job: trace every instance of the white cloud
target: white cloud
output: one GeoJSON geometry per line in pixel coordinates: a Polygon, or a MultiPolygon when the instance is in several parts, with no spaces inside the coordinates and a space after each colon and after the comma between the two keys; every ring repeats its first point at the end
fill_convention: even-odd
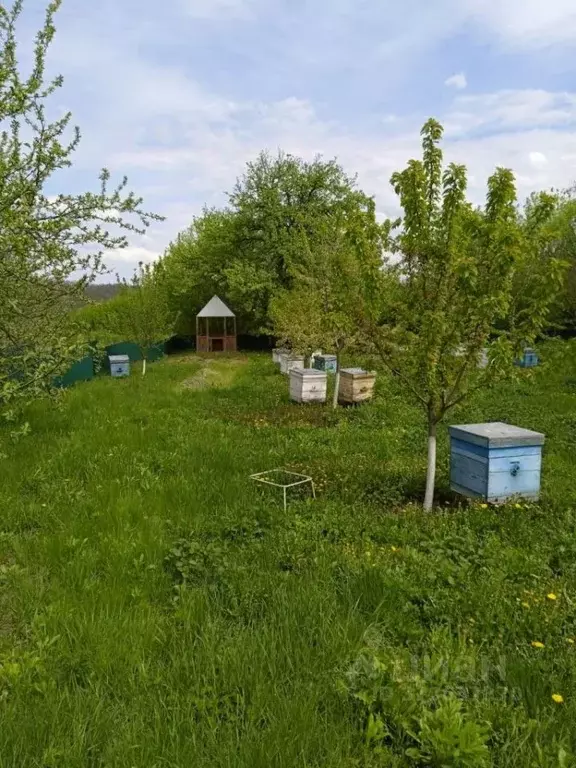
{"type": "MultiPolygon", "coordinates": [[[[576,39],[576,0],[434,0],[406,0],[401,9],[389,0],[332,0],[325,8],[308,0],[169,0],[159,5],[148,0],[102,0],[96,7],[81,0],[67,0],[49,64],[67,77],[60,103],[69,103],[84,132],[75,163],[81,189],[88,188],[102,164],[117,174],[129,173],[131,188],[145,196],[145,207],[168,216],[166,223],[151,226],[147,240],[131,236],[131,248],[109,255],[110,263],[121,266],[154,259],[205,204],[220,206],[247,162],[265,147],[274,152],[279,148],[310,159],[318,152],[329,158],[336,156],[349,173],[358,172],[360,186],[377,198],[378,210],[394,216],[398,204],[389,183],[390,175],[420,153],[419,129],[429,114],[415,114],[406,107],[405,95],[418,82],[427,56],[435,73],[438,44],[463,30],[470,41],[481,40],[484,52],[495,46],[540,55],[537,49],[556,42],[558,50],[576,39]],[[392,56],[386,79],[386,91],[378,107],[369,98],[382,84],[378,57],[392,56]],[[204,62],[212,44],[224,63],[204,62]],[[351,92],[362,83],[369,106],[362,110],[363,92],[351,92]],[[245,78],[244,66],[266,73],[245,78]],[[131,13],[130,6],[143,6],[140,14],[131,13]],[[241,31],[251,29],[253,36],[242,37],[241,31]],[[235,24],[245,18],[256,24],[235,24]],[[213,25],[200,20],[219,20],[213,25]]],[[[484,198],[486,179],[498,164],[514,168],[522,197],[536,187],[568,186],[576,177],[576,93],[516,88],[472,95],[462,92],[468,83],[463,72],[448,77],[446,85],[456,89],[450,105],[437,116],[446,127],[445,158],[468,164],[471,196],[478,203],[484,198]]],[[[468,65],[468,51],[460,51],[458,60],[463,68],[468,65]]],[[[475,90],[482,87],[482,72],[475,74],[475,90]]],[[[439,83],[437,98],[446,97],[439,83]]],[[[412,103],[420,103],[417,89],[412,103]]]]}
{"type": "Polygon", "coordinates": [[[141,246],[129,246],[125,248],[106,251],[104,254],[104,261],[107,265],[112,261],[135,266],[140,262],[147,263],[151,263],[157,259],[161,252],[145,248],[141,246]]]}
{"type": "Polygon", "coordinates": [[[490,32],[503,44],[510,47],[528,49],[535,49],[563,43],[573,44],[576,37],[576,6],[572,0],[462,0],[469,17],[488,27],[490,32]]]}
{"type": "MultiPolygon", "coordinates": [[[[170,208],[160,208],[168,217],[166,224],[157,226],[153,239],[159,250],[183,227],[189,224],[194,213],[199,213],[203,202],[222,205],[225,201],[222,190],[230,189],[247,161],[266,148],[273,152],[279,147],[309,159],[319,152],[328,158],[336,156],[349,173],[358,172],[359,184],[369,193],[375,195],[379,211],[396,216],[398,203],[389,182],[391,174],[420,152],[419,127],[425,116],[394,126],[384,135],[354,133],[347,126],[322,121],[311,104],[297,99],[289,99],[274,103],[241,105],[235,119],[241,118],[236,131],[226,125],[206,126],[194,134],[194,147],[135,148],[113,157],[114,165],[143,170],[159,171],[172,181],[180,199],[170,208]]],[[[467,98],[466,126],[458,132],[447,132],[444,144],[445,160],[465,163],[469,171],[469,196],[476,203],[481,203],[485,197],[487,179],[497,166],[511,167],[515,171],[520,200],[524,199],[534,189],[568,186],[576,177],[576,134],[567,123],[564,128],[553,127],[551,121],[556,112],[556,95],[518,91],[467,98]],[[514,130],[501,130],[503,125],[514,130]]],[[[449,123],[455,114],[450,109],[440,120],[449,123]]],[[[562,94],[567,104],[576,99],[576,95],[562,94]]],[[[460,97],[455,100],[456,110],[461,108],[460,97]]],[[[568,116],[561,112],[565,124],[568,116]]]]}
{"type": "Polygon", "coordinates": [[[449,87],[453,87],[459,90],[467,88],[467,81],[466,77],[464,73],[459,73],[453,75],[445,80],[445,85],[449,87]]]}
{"type": "Polygon", "coordinates": [[[514,129],[532,129],[542,127],[556,127],[567,126],[576,122],[576,93],[552,92],[541,90],[527,89],[525,90],[503,90],[492,93],[457,97],[450,112],[446,115],[445,126],[448,132],[454,134],[465,133],[482,128],[493,130],[514,129]]]}
{"type": "Polygon", "coordinates": [[[548,163],[547,157],[542,153],[537,151],[533,151],[529,153],[529,159],[531,164],[536,168],[541,168],[545,167],[548,163]]]}

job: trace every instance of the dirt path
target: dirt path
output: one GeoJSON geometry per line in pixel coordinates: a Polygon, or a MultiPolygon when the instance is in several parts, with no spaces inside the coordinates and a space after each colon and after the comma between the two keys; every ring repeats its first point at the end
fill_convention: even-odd
{"type": "Polygon", "coordinates": [[[221,389],[230,387],[242,369],[248,362],[248,358],[235,358],[209,359],[201,359],[202,368],[193,375],[182,382],[182,387],[189,390],[203,390],[213,388],[221,389]]]}

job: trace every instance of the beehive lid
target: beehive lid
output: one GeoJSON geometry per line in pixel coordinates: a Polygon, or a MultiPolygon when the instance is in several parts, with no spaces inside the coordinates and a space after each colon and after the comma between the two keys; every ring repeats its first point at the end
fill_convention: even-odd
{"type": "Polygon", "coordinates": [[[128,363],[129,361],[129,356],[127,355],[110,355],[109,358],[110,363],[128,363]]]}
{"type": "Polygon", "coordinates": [[[321,354],[316,356],[316,357],[320,359],[334,361],[337,359],[336,355],[328,354],[321,354]]]}
{"type": "Polygon", "coordinates": [[[307,368],[302,369],[294,368],[290,372],[291,375],[300,376],[305,376],[326,377],[326,373],[317,369],[307,368]]]}
{"type": "Polygon", "coordinates": [[[500,422],[493,422],[481,424],[459,425],[448,427],[451,437],[488,448],[543,445],[546,436],[541,433],[500,422]]]}
{"type": "Polygon", "coordinates": [[[341,370],[341,373],[354,374],[364,374],[368,372],[361,368],[346,368],[341,370]]]}

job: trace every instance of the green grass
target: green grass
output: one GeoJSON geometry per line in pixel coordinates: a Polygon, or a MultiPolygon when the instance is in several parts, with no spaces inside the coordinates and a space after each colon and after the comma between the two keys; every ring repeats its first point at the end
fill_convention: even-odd
{"type": "Polygon", "coordinates": [[[489,391],[452,415],[451,422],[503,420],[546,432],[542,504],[483,509],[453,496],[449,491],[447,431],[441,431],[437,510],[430,516],[420,512],[425,466],[425,432],[422,420],[393,382],[380,375],[374,404],[340,411],[288,404],[286,380],[263,355],[205,363],[194,357],[169,358],[152,366],[144,379],[136,372],[127,380],[98,379],[66,392],[59,406],[38,402],[28,414],[34,433],[5,449],[0,507],[0,768],[138,768],[348,766],[570,766],[576,764],[576,635],[576,345],[562,344],[537,371],[525,371],[520,382],[489,391]],[[309,472],[317,482],[318,501],[296,492],[284,514],[279,490],[258,487],[248,475],[277,467],[309,472]]]}

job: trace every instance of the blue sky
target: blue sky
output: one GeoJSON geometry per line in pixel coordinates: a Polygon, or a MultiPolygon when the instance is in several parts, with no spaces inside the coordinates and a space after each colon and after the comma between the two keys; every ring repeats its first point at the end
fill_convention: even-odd
{"type": "MultiPolygon", "coordinates": [[[[131,189],[144,196],[147,207],[168,217],[142,237],[133,237],[127,250],[106,256],[109,267],[127,276],[139,260],[153,260],[205,204],[220,205],[247,161],[263,149],[281,149],[309,158],[318,153],[338,159],[368,193],[375,195],[380,215],[397,215],[397,203],[389,183],[390,175],[419,153],[419,128],[430,115],[439,119],[446,127],[445,158],[466,163],[470,173],[469,198],[481,203],[487,178],[497,164],[514,169],[521,198],[534,189],[570,186],[576,179],[576,8],[574,0],[305,0],[75,0],[65,0],[57,18],[57,35],[50,52],[48,72],[64,74],[64,87],[51,99],[55,112],[70,109],[84,136],[72,170],[59,179],[60,192],[93,189],[99,168],[106,165],[116,176],[129,175],[131,189]]],[[[41,21],[45,0],[26,0],[20,35],[24,46],[41,21]]]]}

